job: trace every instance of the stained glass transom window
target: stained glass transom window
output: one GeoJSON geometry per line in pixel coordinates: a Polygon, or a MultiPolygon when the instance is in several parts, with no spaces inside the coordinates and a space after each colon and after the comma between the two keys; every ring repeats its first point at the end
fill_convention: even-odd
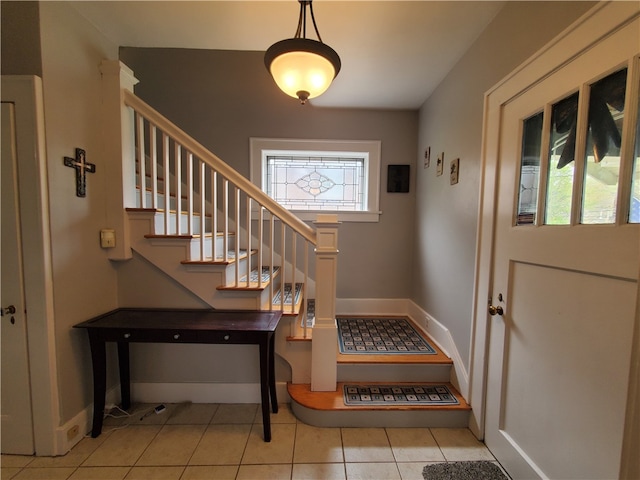
{"type": "Polygon", "coordinates": [[[287,208],[293,210],[346,211],[362,211],[366,209],[366,181],[365,172],[366,158],[362,156],[315,156],[299,154],[295,155],[266,155],[266,193],[287,208]]]}
{"type": "Polygon", "coordinates": [[[381,142],[376,140],[354,140],[250,138],[250,177],[252,182],[273,199],[305,221],[316,221],[318,214],[331,212],[336,214],[340,222],[378,222],[381,213],[379,208],[381,159],[381,142]]]}

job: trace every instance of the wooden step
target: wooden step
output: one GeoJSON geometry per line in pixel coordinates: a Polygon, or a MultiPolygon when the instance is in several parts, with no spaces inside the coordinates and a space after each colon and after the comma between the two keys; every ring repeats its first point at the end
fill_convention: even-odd
{"type": "Polygon", "coordinates": [[[436,350],[437,354],[370,354],[343,354],[338,351],[337,358],[338,364],[429,364],[436,364],[453,365],[452,360],[440,350],[437,347],[431,340],[430,345],[436,350]]]}
{"type": "Polygon", "coordinates": [[[291,399],[292,410],[297,418],[308,424],[323,427],[364,427],[368,426],[387,427],[467,427],[470,407],[452,384],[445,382],[393,382],[393,384],[411,386],[418,385],[446,385],[458,401],[460,405],[368,405],[360,406],[346,405],[343,396],[343,386],[347,383],[351,385],[368,385],[383,384],[379,382],[339,382],[336,391],[324,392],[312,392],[309,384],[288,384],[288,392],[291,399]]]}
{"type": "Polygon", "coordinates": [[[250,276],[248,286],[247,283],[247,277],[246,275],[240,278],[238,285],[234,284],[223,286],[218,286],[216,290],[244,290],[261,291],[268,287],[274,277],[275,278],[280,272],[280,267],[273,267],[273,278],[272,275],[271,267],[262,267],[262,278],[260,283],[259,280],[257,268],[252,270],[250,276]]]}

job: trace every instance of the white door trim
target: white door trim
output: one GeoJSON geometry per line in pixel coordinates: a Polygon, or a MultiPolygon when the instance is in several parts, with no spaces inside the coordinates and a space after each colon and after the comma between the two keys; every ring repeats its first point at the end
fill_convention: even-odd
{"type": "Polygon", "coordinates": [[[470,429],[480,438],[484,438],[485,424],[485,408],[489,326],[487,310],[488,299],[492,296],[491,287],[493,280],[493,255],[492,250],[494,237],[497,175],[497,154],[499,146],[499,129],[503,105],[524,92],[598,43],[604,38],[631,22],[640,15],[640,7],[637,2],[600,2],[583,16],[485,94],[481,159],[481,180],[475,269],[469,398],[473,409],[470,421],[470,429]]]}
{"type": "Polygon", "coordinates": [[[32,397],[35,452],[39,456],[59,455],[66,452],[59,452],[55,433],[60,421],[55,344],[53,294],[53,280],[49,215],[49,208],[42,80],[38,77],[29,75],[2,76],[1,91],[2,101],[16,104],[17,143],[20,213],[22,221],[25,286],[28,314],[27,335],[29,347],[29,363],[32,397]]]}

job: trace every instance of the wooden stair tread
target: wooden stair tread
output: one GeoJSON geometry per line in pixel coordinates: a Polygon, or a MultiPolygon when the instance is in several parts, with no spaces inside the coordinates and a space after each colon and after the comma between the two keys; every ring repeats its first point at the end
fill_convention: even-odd
{"type": "Polygon", "coordinates": [[[146,234],[145,233],[144,238],[151,239],[183,239],[190,240],[196,237],[195,235],[189,234],[146,234]]]}
{"type": "Polygon", "coordinates": [[[360,364],[369,363],[392,364],[444,364],[449,365],[454,364],[452,360],[439,350],[436,350],[437,354],[428,355],[424,354],[374,354],[370,355],[364,354],[341,354],[338,350],[337,357],[338,364],[360,364]]]}
{"type": "Polygon", "coordinates": [[[446,385],[457,399],[460,405],[365,405],[361,406],[351,405],[345,405],[343,395],[343,387],[345,384],[352,385],[387,385],[391,382],[338,382],[336,391],[322,392],[312,392],[310,384],[296,384],[288,383],[287,388],[292,400],[305,407],[313,410],[332,411],[344,411],[365,410],[369,411],[384,410],[390,411],[407,410],[470,410],[471,408],[457,390],[450,383],[440,382],[398,382],[393,384],[410,386],[414,385],[446,385]]]}

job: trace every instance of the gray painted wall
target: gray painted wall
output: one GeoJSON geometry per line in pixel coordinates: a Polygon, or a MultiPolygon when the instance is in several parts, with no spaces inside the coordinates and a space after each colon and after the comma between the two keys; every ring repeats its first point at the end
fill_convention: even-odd
{"type": "Polygon", "coordinates": [[[423,156],[426,148],[431,147],[431,167],[427,169],[420,167],[422,160],[418,160],[416,211],[416,232],[413,275],[412,298],[417,304],[449,329],[467,369],[469,368],[476,241],[479,192],[484,93],[563,30],[592,6],[593,2],[510,2],[506,5],[420,109],[419,156],[423,156]],[[448,172],[450,161],[460,157],[460,172],[458,185],[450,185],[448,172]],[[437,177],[435,171],[435,159],[440,152],[445,152],[444,175],[437,177]]]}
{"type": "Polygon", "coordinates": [[[356,140],[381,140],[381,189],[380,206],[382,213],[379,223],[342,223],[339,234],[338,298],[406,298],[410,297],[414,227],[415,183],[413,179],[410,193],[386,193],[387,164],[410,164],[414,179],[418,124],[418,111],[338,109],[318,108],[311,104],[303,105],[278,90],[264,66],[262,52],[216,51],[180,49],[120,48],[120,59],[133,70],[140,82],[135,89],[136,94],[245,176],[249,177],[249,137],[356,140]]]}

